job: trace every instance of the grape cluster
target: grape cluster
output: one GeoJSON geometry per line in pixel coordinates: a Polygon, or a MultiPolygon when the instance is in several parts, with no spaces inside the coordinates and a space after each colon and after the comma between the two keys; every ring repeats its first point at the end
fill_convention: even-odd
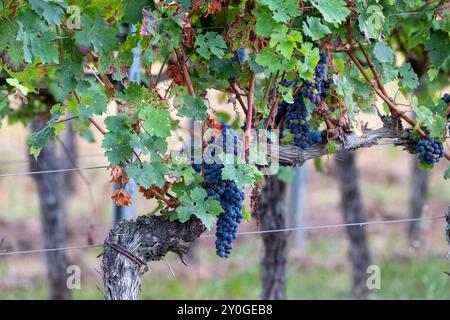
{"type": "Polygon", "coordinates": [[[317,104],[326,97],[327,90],[329,86],[329,84],[326,78],[326,74],[327,58],[324,53],[320,53],[320,59],[316,67],[314,75],[314,81],[313,83],[307,80],[304,81],[304,83],[301,94],[306,98],[308,98],[312,103],[317,104]]]}
{"type": "Polygon", "coordinates": [[[230,58],[231,62],[236,63],[242,64],[246,59],[247,56],[245,48],[241,48],[237,49],[233,56],[230,58]]]}
{"type": "Polygon", "coordinates": [[[450,95],[449,93],[445,93],[441,98],[445,103],[450,103],[450,95]]]}
{"type": "MultiPolygon", "coordinates": [[[[218,216],[216,228],[216,252],[219,257],[228,257],[232,250],[232,242],[237,238],[237,228],[243,218],[242,211],[243,202],[245,195],[243,191],[239,189],[234,180],[223,180],[221,176],[224,165],[216,162],[206,163],[204,160],[203,165],[205,181],[205,187],[207,195],[220,202],[223,212],[218,216]]],[[[223,122],[222,123],[221,139],[211,139],[210,144],[214,146],[221,142],[223,152],[229,153],[233,152],[236,156],[242,147],[242,143],[229,125],[223,122]],[[229,141],[230,137],[233,140],[229,141]]],[[[215,158],[217,148],[211,148],[210,156],[215,158]]],[[[200,171],[198,167],[195,170],[200,171]]]]}
{"type": "Polygon", "coordinates": [[[419,156],[425,164],[432,165],[438,162],[441,157],[442,159],[444,151],[442,143],[436,138],[432,138],[427,135],[426,138],[422,138],[422,139],[418,141],[416,148],[419,156]]]}
{"type": "Polygon", "coordinates": [[[287,128],[293,136],[294,140],[293,143],[301,148],[306,148],[321,141],[321,137],[320,132],[316,131],[310,131],[309,125],[307,121],[308,113],[306,105],[303,96],[299,95],[301,96],[296,97],[293,104],[288,104],[287,108],[286,119],[286,126],[287,128]]]}
{"type": "MultiPolygon", "coordinates": [[[[329,86],[326,76],[326,69],[327,59],[325,53],[320,53],[320,60],[316,68],[314,75],[314,82],[312,82],[305,80],[299,95],[295,99],[293,104],[288,104],[284,102],[279,105],[278,114],[282,114],[286,111],[286,120],[285,118],[286,127],[294,137],[293,143],[301,148],[306,148],[321,141],[321,135],[319,131],[311,131],[307,120],[308,114],[307,108],[305,103],[306,99],[317,105],[320,101],[326,97],[326,92],[329,86]]],[[[286,86],[286,83],[281,84],[286,86]]],[[[276,118],[275,120],[281,120],[276,118]]]]}

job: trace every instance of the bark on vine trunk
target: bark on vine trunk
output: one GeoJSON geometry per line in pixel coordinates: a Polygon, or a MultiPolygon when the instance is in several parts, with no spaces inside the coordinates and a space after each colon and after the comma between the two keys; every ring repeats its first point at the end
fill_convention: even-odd
{"type": "Polygon", "coordinates": [[[182,257],[189,252],[192,244],[206,229],[198,218],[193,218],[184,224],[177,221],[170,222],[158,216],[140,216],[135,220],[131,221],[125,220],[120,221],[110,232],[105,242],[102,263],[103,276],[106,300],[138,300],[141,283],[141,275],[147,271],[146,262],[159,260],[169,252],[173,252],[182,257]]]}
{"type": "MultiPolygon", "coordinates": [[[[62,175],[58,174],[41,174],[32,176],[37,185],[40,204],[42,230],[45,248],[52,248],[65,247],[64,204],[63,184],[62,175]]],[[[65,251],[45,252],[47,264],[47,271],[49,283],[49,298],[59,300],[66,299],[70,299],[70,293],[66,284],[67,277],[66,272],[68,264],[65,251]]],[[[37,160],[31,157],[29,162],[31,171],[38,171],[59,169],[55,142],[50,142],[41,152],[37,160]]],[[[33,119],[31,126],[31,130],[37,131],[43,128],[46,124],[46,119],[38,116],[33,119]]]]}
{"type": "MultiPolygon", "coordinates": [[[[428,171],[422,170],[418,168],[419,162],[418,158],[415,154],[412,164],[411,177],[410,202],[410,210],[411,218],[420,218],[422,215],[427,196],[428,188],[428,178],[429,176],[428,171]]],[[[421,242],[421,238],[420,221],[411,221],[409,228],[409,236],[411,244],[416,248],[419,248],[421,242]]]]}
{"type": "MultiPolygon", "coordinates": [[[[288,233],[283,232],[277,233],[268,233],[262,234],[264,249],[263,257],[261,261],[262,299],[267,300],[279,300],[286,299],[286,266],[288,253],[287,242],[288,233]]],[[[260,211],[260,221],[262,230],[279,229],[286,227],[285,197],[286,189],[286,184],[281,181],[275,176],[268,176],[265,181],[265,184],[261,192],[259,205],[260,211]]]]}
{"type": "MultiPolygon", "coordinates": [[[[342,151],[337,154],[336,158],[338,176],[341,194],[341,203],[342,211],[345,223],[354,223],[367,221],[363,208],[359,183],[358,171],[356,167],[355,152],[351,151],[342,151]]],[[[366,285],[367,275],[367,268],[370,264],[370,256],[365,229],[359,226],[350,226],[345,229],[349,238],[349,255],[352,266],[352,294],[355,299],[369,299],[369,290],[366,285]]]]}

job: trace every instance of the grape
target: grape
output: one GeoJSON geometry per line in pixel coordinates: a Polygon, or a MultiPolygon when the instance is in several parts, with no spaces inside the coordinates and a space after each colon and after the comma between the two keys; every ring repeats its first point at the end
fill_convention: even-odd
{"type": "MultiPolygon", "coordinates": [[[[445,93],[441,98],[445,103],[450,104],[450,95],[449,93],[445,93]]],[[[449,122],[448,127],[448,131],[450,135],[450,114],[449,116],[448,114],[447,119],[449,122]]]]}
{"type": "Polygon", "coordinates": [[[230,58],[231,62],[242,64],[245,61],[246,57],[246,52],[245,48],[239,48],[234,54],[234,56],[230,58]]]}
{"type": "Polygon", "coordinates": [[[445,93],[441,98],[445,103],[450,103],[450,95],[449,93],[445,93]]]}
{"type": "Polygon", "coordinates": [[[432,165],[438,162],[443,156],[444,151],[443,150],[443,146],[441,142],[436,138],[431,138],[428,134],[425,138],[420,139],[417,143],[416,149],[419,154],[420,159],[426,164],[432,165]]]}
{"type": "MultiPolygon", "coordinates": [[[[204,175],[205,181],[204,185],[208,196],[219,201],[223,211],[218,217],[216,228],[216,239],[215,243],[216,249],[216,254],[220,257],[228,257],[232,250],[232,242],[237,238],[237,228],[243,218],[242,213],[243,200],[245,196],[244,191],[239,189],[234,180],[225,180],[221,178],[223,164],[214,162],[208,163],[203,162],[204,175]]],[[[238,154],[242,148],[242,144],[233,129],[223,121],[222,124],[221,141],[216,141],[212,138],[209,144],[217,144],[221,142],[223,152],[238,154]]],[[[217,148],[212,148],[210,156],[215,156],[217,148]]]]}
{"type": "MultiPolygon", "coordinates": [[[[311,102],[317,105],[326,97],[326,91],[329,85],[326,79],[326,69],[327,59],[324,53],[320,53],[320,60],[316,68],[314,75],[314,82],[306,80],[303,82],[303,86],[299,94],[295,99],[293,104],[289,104],[285,102],[280,103],[275,121],[280,121],[283,114],[286,113],[285,125],[294,138],[294,144],[304,149],[321,141],[321,135],[319,131],[310,131],[309,125],[307,120],[308,116],[308,111],[305,102],[307,98],[311,102]]],[[[282,85],[286,85],[286,83],[282,83],[282,85]]]]}

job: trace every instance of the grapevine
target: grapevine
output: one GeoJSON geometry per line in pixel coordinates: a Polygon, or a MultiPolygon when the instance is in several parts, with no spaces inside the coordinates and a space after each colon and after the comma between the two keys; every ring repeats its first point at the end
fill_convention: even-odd
{"type": "MultiPolygon", "coordinates": [[[[92,141],[97,130],[105,158],[113,172],[113,180],[122,186],[111,197],[118,205],[130,205],[133,201],[127,187],[129,180],[135,181],[143,198],[156,200],[156,207],[146,214],[172,223],[199,224],[206,229],[212,229],[216,223],[216,252],[221,257],[227,257],[231,252],[237,228],[242,219],[244,188],[259,190],[269,162],[293,166],[303,164],[306,160],[343,150],[374,146],[384,141],[403,146],[410,152],[416,152],[428,170],[442,158],[450,160],[446,140],[449,129],[449,94],[444,94],[438,106],[432,101],[449,84],[450,64],[449,27],[441,1],[347,1],[343,0],[155,1],[3,1],[0,11],[0,120],[27,125],[35,116],[47,119],[47,126],[29,137],[30,151],[35,158],[53,140],[57,138],[69,121],[81,136],[92,141]],[[237,162],[232,168],[219,161],[208,163],[203,156],[201,163],[192,163],[190,155],[180,152],[178,146],[185,143],[185,136],[198,136],[202,150],[227,142],[221,156],[233,156],[237,162]],[[128,75],[136,51],[141,61],[141,82],[131,82],[128,75]],[[380,128],[364,123],[360,115],[367,112],[379,117],[384,125],[380,128]],[[242,139],[228,138],[231,121],[235,131],[246,131],[242,139]],[[212,94],[224,104],[220,112],[212,102],[212,94]],[[208,129],[219,131],[210,139],[204,135],[208,129]],[[400,95],[407,99],[399,104],[400,95]],[[398,90],[392,91],[392,82],[398,90]]],[[[450,178],[449,165],[444,173],[444,178],[450,178]]]]}

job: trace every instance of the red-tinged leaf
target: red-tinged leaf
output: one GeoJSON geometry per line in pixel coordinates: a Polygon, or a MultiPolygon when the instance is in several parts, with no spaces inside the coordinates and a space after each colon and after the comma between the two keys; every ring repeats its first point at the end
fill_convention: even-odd
{"type": "Polygon", "coordinates": [[[125,190],[126,189],[121,188],[117,190],[116,190],[111,197],[111,199],[115,201],[116,205],[121,206],[130,206],[132,202],[132,199],[130,193],[125,190]]]}

